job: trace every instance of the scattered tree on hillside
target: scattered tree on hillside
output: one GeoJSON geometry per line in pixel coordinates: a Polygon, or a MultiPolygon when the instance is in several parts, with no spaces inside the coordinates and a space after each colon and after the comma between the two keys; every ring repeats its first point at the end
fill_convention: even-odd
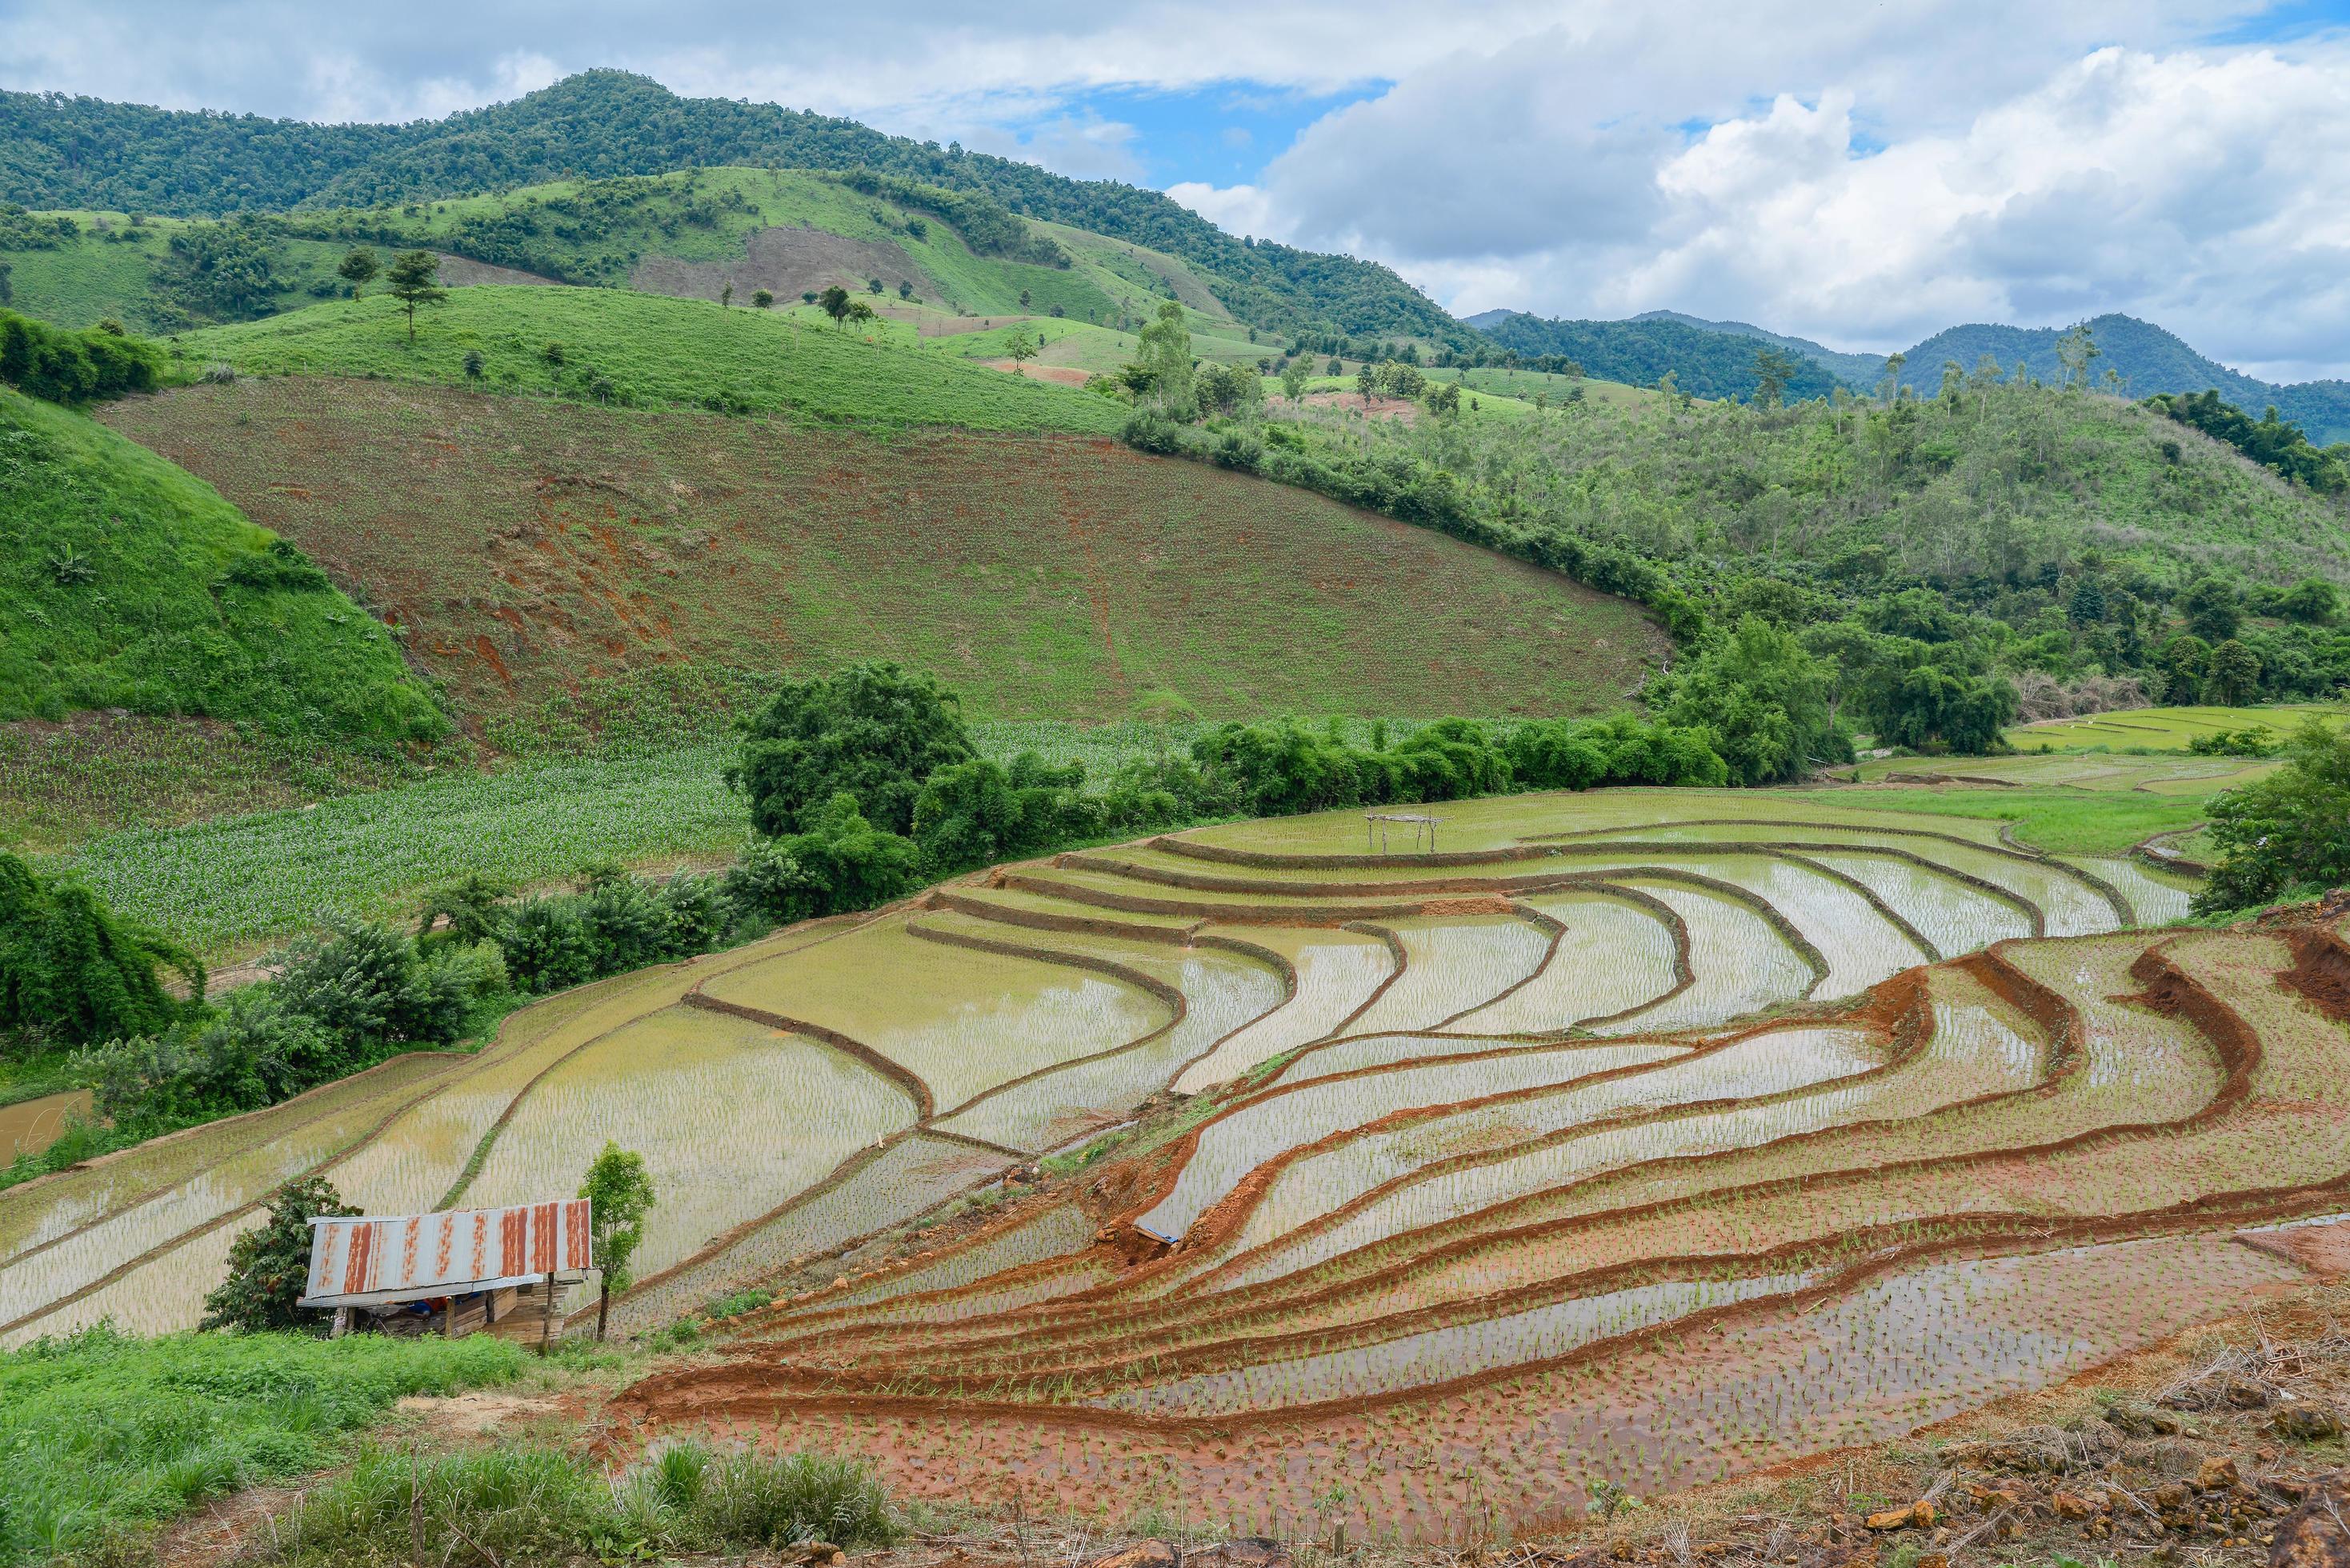
{"type": "Polygon", "coordinates": [[[868,293],[878,296],[883,293],[883,283],[879,277],[875,277],[868,279],[868,293]]]}
{"type": "Polygon", "coordinates": [[[1357,378],[1357,390],[1367,409],[1370,406],[1378,389],[1378,376],[1376,369],[1367,361],[1358,370],[1357,378]]]}
{"type": "Polygon", "coordinates": [[[1161,304],[1154,319],[1143,327],[1138,336],[1140,353],[1138,363],[1148,375],[1149,387],[1159,408],[1171,418],[1189,421],[1195,413],[1194,367],[1190,337],[1180,305],[1170,301],[1161,304]]]}
{"type": "Polygon", "coordinates": [[[1304,359],[1293,357],[1281,369],[1281,383],[1284,394],[1293,405],[1300,403],[1308,378],[1308,372],[1304,359]]]}
{"type": "Polygon", "coordinates": [[[1788,385],[1801,372],[1802,365],[1795,358],[1768,345],[1754,355],[1754,366],[1757,386],[1753,400],[1756,406],[1775,409],[1783,404],[1788,385]]]}
{"type": "Polygon", "coordinates": [[[1024,361],[1036,356],[1039,351],[1037,340],[1024,326],[1014,331],[1005,347],[1005,354],[1014,361],[1015,375],[1025,373],[1021,369],[1024,361]]]}
{"type": "Polygon", "coordinates": [[[772,291],[763,287],[753,290],[751,301],[755,309],[769,309],[774,304],[775,296],[772,291]]]}
{"type": "Polygon", "coordinates": [[[827,287],[816,300],[827,316],[834,320],[837,329],[844,326],[849,317],[852,299],[847,289],[842,286],[836,284],[827,287]]]}
{"type": "Polygon", "coordinates": [[[470,380],[479,380],[483,379],[486,361],[478,348],[469,348],[461,364],[464,375],[470,380]]]}
{"type": "Polygon", "coordinates": [[[338,274],[350,285],[354,298],[365,285],[374,280],[381,272],[381,265],[374,251],[369,247],[354,247],[341,260],[337,268],[338,274]]]}
{"type": "Polygon", "coordinates": [[[409,342],[414,342],[416,309],[421,306],[442,304],[447,299],[447,291],[438,284],[438,257],[429,250],[419,249],[402,253],[394,260],[387,275],[387,290],[403,307],[407,316],[409,342]]]}
{"type": "Polygon", "coordinates": [[[1448,382],[1432,389],[1427,396],[1426,403],[1431,414],[1442,418],[1457,417],[1461,409],[1461,390],[1458,382],[1448,382]]]}
{"type": "Polygon", "coordinates": [[[735,292],[735,285],[730,277],[723,281],[720,295],[720,301],[723,309],[731,308],[731,303],[735,292]]]}
{"type": "Polygon", "coordinates": [[[2211,649],[2207,692],[2213,702],[2224,706],[2237,706],[2252,701],[2258,694],[2262,668],[2260,658],[2242,640],[2230,637],[2211,649]]]}
{"type": "Polygon", "coordinates": [[[320,1176],[290,1182],[269,1199],[265,1224],[238,1235],[229,1247],[227,1279],[206,1296],[201,1329],[255,1333],[276,1331],[324,1332],[328,1321],[317,1314],[304,1314],[296,1304],[307,1291],[312,1247],[311,1218],[359,1215],[361,1210],[346,1203],[332,1184],[320,1176]]]}
{"type": "MultiPolygon", "coordinates": [[[[898,287],[899,297],[902,300],[910,300],[913,296],[913,286],[910,280],[901,280],[898,287]]],[[[1056,308],[1055,315],[1059,314],[1056,308]]]]}
{"type": "Polygon", "coordinates": [[[1024,310],[1030,307],[1032,297],[1030,290],[1024,288],[1019,294],[1019,306],[1024,310]]]}
{"type": "Polygon", "coordinates": [[[609,1139],[591,1165],[577,1195],[590,1201],[590,1244],[594,1262],[601,1275],[596,1335],[600,1343],[606,1336],[609,1303],[613,1294],[626,1292],[632,1281],[630,1261],[642,1240],[643,1220],[657,1201],[655,1190],[641,1154],[623,1150],[609,1139]]]}
{"type": "Polygon", "coordinates": [[[877,314],[871,306],[860,299],[853,299],[849,303],[846,317],[847,323],[862,327],[877,319],[877,314]]]}
{"type": "Polygon", "coordinates": [[[2063,384],[2067,389],[2086,391],[2091,384],[2090,365],[2102,355],[2102,349],[2095,343],[2093,331],[2085,319],[2059,339],[2055,350],[2063,369],[2063,384]]]}
{"type": "Polygon", "coordinates": [[[802,294],[803,304],[811,305],[816,304],[819,296],[816,291],[806,291],[802,294]]]}
{"type": "Polygon", "coordinates": [[[1898,400],[1900,389],[1899,373],[1907,362],[1907,355],[1898,351],[1887,357],[1878,386],[1880,400],[1889,406],[1898,400]]]}
{"type": "Polygon", "coordinates": [[[1337,356],[1334,355],[1328,359],[1325,369],[1325,374],[1334,377],[1343,376],[1345,372],[1343,360],[1337,356]]]}

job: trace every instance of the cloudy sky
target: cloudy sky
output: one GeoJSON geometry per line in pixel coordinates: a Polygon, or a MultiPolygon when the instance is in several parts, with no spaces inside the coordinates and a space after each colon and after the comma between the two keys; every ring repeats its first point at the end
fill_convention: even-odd
{"type": "Polygon", "coordinates": [[[1035,161],[1066,173],[1159,186],[1232,230],[1383,259],[1461,315],[1501,305],[1554,315],[1617,317],[1659,306],[1749,320],[1851,349],[1887,350],[1959,320],[2055,325],[2113,308],[2159,320],[2218,358],[2278,379],[2350,373],[2350,0],[1831,0],[1262,1],[1258,3],[879,0],[856,7],[599,0],[451,0],[328,7],[309,0],[0,0],[0,85],[313,119],[411,119],[504,99],[591,65],[643,70],[681,92],[776,101],[1035,161]]]}

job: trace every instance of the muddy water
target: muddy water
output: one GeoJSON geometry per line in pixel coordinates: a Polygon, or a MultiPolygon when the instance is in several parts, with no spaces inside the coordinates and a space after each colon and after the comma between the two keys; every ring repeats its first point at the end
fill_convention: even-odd
{"type": "Polygon", "coordinates": [[[78,1089],[0,1107],[0,1162],[9,1161],[23,1154],[37,1154],[50,1146],[62,1134],[68,1114],[88,1113],[91,1101],[89,1092],[78,1089]]]}

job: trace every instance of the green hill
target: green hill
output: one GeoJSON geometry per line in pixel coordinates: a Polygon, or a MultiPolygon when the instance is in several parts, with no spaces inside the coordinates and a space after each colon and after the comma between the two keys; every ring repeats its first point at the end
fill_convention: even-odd
{"type": "Polygon", "coordinates": [[[0,93],[0,198],[36,208],[96,208],[187,215],[393,206],[569,180],[661,173],[716,165],[754,165],[839,171],[864,169],[961,192],[980,193],[1026,218],[1082,229],[1180,259],[1227,312],[1265,331],[1326,326],[1351,334],[1471,341],[1471,335],[1386,266],[1230,236],[1162,193],[1110,182],[1074,182],[1027,163],[884,135],[853,121],[733,100],[681,99],[650,78],[602,69],[584,73],[510,103],[402,126],[323,125],[161,109],[60,95],[0,93]]]}
{"type": "Polygon", "coordinates": [[[452,289],[445,305],[421,311],[413,345],[397,303],[382,295],[322,305],[266,320],[189,333],[172,345],[184,368],[224,362],[241,373],[322,375],[434,382],[629,406],[687,405],[738,413],[787,414],[807,421],[888,428],[946,424],[974,430],[1112,433],[1127,417],[1124,408],[1078,389],[1013,376],[940,354],[891,347],[795,316],[619,290],[489,286],[452,289]]]}
{"type": "Polygon", "coordinates": [[[59,720],[77,711],[121,709],[136,714],[195,716],[249,723],[272,735],[327,742],[383,743],[435,738],[450,728],[430,693],[408,671],[394,636],[358,607],[299,552],[251,522],[208,485],[85,417],[0,389],[0,720],[59,720]]]}
{"type": "MultiPolygon", "coordinates": [[[[1683,393],[1707,400],[1744,400],[1755,391],[1754,343],[1739,337],[1658,317],[1617,321],[1543,319],[1523,313],[1493,313],[1477,317],[1489,338],[1527,358],[1564,355],[1576,362],[1589,378],[1649,388],[1669,372],[1683,393]]],[[[1826,396],[1839,384],[1837,378],[1824,368],[1806,363],[1787,387],[1790,400],[1826,396]]]]}
{"type": "Polygon", "coordinates": [[[1753,339],[1812,360],[1856,389],[1871,389],[1882,377],[1885,356],[1834,350],[1813,340],[1779,334],[1745,322],[1709,320],[1674,311],[1654,310],[1629,318],[1635,321],[1666,321],[1716,334],[1753,339]]]}
{"type": "MultiPolygon", "coordinates": [[[[212,481],[411,629],[411,648],[487,740],[519,749],[612,727],[669,738],[716,730],[765,680],[884,656],[931,670],[960,691],[977,717],[1102,721],[1150,713],[1577,713],[1623,706],[1663,655],[1663,639],[1635,606],[1455,539],[1242,474],[1068,435],[794,428],[698,410],[613,408],[412,385],[299,376],[193,387],[109,406],[103,416],[120,431],[212,481]]],[[[1104,410],[1103,400],[907,350],[868,353],[1104,410]]],[[[604,300],[718,315],[714,306],[609,294],[604,300]]]]}
{"type": "MultiPolygon", "coordinates": [[[[2111,369],[2118,374],[2128,395],[2141,399],[2159,391],[2193,392],[2217,389],[2224,400],[2258,417],[2266,406],[2275,405],[2285,419],[2301,424],[2313,441],[2324,445],[2350,439],[2350,382],[2325,380],[2295,384],[2269,383],[2218,364],[2158,326],[2122,314],[2106,314],[2087,321],[2101,356],[2090,365],[2093,378],[2111,369]]],[[[1971,370],[1985,354],[2011,371],[2020,362],[2034,377],[2054,383],[2064,372],[2055,348],[2064,331],[1970,323],[1939,332],[1909,349],[1905,375],[1925,385],[1938,380],[1945,360],[1971,370]]]]}

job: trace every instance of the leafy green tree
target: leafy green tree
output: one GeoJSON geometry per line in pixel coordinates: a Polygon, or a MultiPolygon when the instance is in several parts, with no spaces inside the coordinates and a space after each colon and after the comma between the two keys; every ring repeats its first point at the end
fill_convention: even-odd
{"type": "Polygon", "coordinates": [[[1429,391],[1425,403],[1431,414],[1442,418],[1453,418],[1458,416],[1461,407],[1461,389],[1458,382],[1447,382],[1434,388],[1429,391]]]}
{"type": "Polygon", "coordinates": [[[731,308],[731,303],[735,292],[735,286],[730,276],[723,282],[720,298],[723,309],[731,308]]]}
{"type": "Polygon", "coordinates": [[[1302,358],[1293,358],[1282,368],[1281,383],[1284,392],[1293,406],[1300,403],[1310,374],[1302,358]]]}
{"type": "Polygon", "coordinates": [[[774,304],[775,296],[772,291],[763,287],[754,289],[751,296],[751,301],[755,309],[769,309],[774,304]]]}
{"type": "Polygon", "coordinates": [[[984,757],[939,769],[929,777],[915,807],[913,833],[929,867],[939,875],[1040,853],[1098,829],[1099,813],[1081,792],[1085,769],[1078,763],[1055,768],[1032,751],[1017,754],[1008,768],[984,757]]]}
{"type": "Polygon", "coordinates": [[[1139,363],[1149,374],[1152,395],[1161,410],[1172,418],[1188,421],[1195,415],[1194,365],[1190,335],[1180,305],[1171,300],[1161,304],[1154,319],[1141,328],[1138,336],[1139,350],[1139,363]]]}
{"type": "Polygon", "coordinates": [[[877,314],[868,303],[860,299],[852,299],[848,304],[845,315],[846,323],[862,326],[877,319],[877,314]]]}
{"type": "Polygon", "coordinates": [[[338,265],[337,273],[350,285],[354,298],[365,285],[374,280],[381,273],[381,263],[371,247],[361,246],[351,249],[338,265]]]}
{"type": "Polygon", "coordinates": [[[878,828],[861,815],[856,797],[842,791],[805,815],[807,831],[752,841],[726,874],[726,893],[735,906],[784,924],[830,914],[872,908],[904,895],[920,884],[922,851],[911,838],[878,828]]]}
{"type": "Polygon", "coordinates": [[[2213,702],[2229,706],[2243,704],[2253,700],[2259,692],[2262,664],[2258,655],[2240,639],[2230,638],[2220,643],[2211,651],[2207,690],[2213,702]]]}
{"type": "Polygon", "coordinates": [[[2195,905],[2199,912],[2221,912],[2258,906],[2301,888],[2325,889],[2350,882],[2350,732],[2328,729],[2313,718],[2290,739],[2288,764],[2271,776],[2216,796],[2209,807],[2210,833],[2221,856],[2195,905]]]}
{"type": "Polygon", "coordinates": [[[2066,602],[2066,617],[2075,627],[2094,625],[2104,621],[2106,614],[2106,597],[2102,588],[2094,577],[2084,575],[2076,582],[2066,602]]]}
{"type": "Polygon", "coordinates": [[[1758,407],[1773,409],[1782,406],[1789,385],[1803,369],[1802,362],[1773,347],[1765,346],[1754,354],[1755,390],[1752,402],[1758,407]]]}
{"type": "Polygon", "coordinates": [[[1253,409],[1262,405],[1263,382],[1250,367],[1216,364],[1202,366],[1195,378],[1194,391],[1197,402],[1202,410],[1229,413],[1243,408],[1253,409]]]}
{"type": "Polygon", "coordinates": [[[2190,632],[2213,646],[2234,637],[2241,624],[2241,597],[2234,584],[2217,576],[2204,576],[2192,582],[2178,602],[2190,632]]]}
{"type": "Polygon", "coordinates": [[[785,683],[764,711],[744,723],[745,741],[726,781],[747,796],[754,828],[770,836],[809,830],[817,814],[843,791],[854,796],[865,816],[888,833],[909,832],[922,785],[936,769],[972,760],[976,754],[963,723],[959,699],[928,675],[883,663],[856,665],[830,676],[785,683]]]}
{"type": "Polygon", "coordinates": [[[606,1336],[609,1303],[614,1294],[625,1292],[632,1282],[630,1261],[642,1241],[643,1221],[658,1200],[642,1155],[621,1149],[615,1140],[608,1140],[588,1171],[577,1196],[590,1201],[590,1242],[594,1262],[601,1275],[596,1336],[600,1343],[606,1336]]]}
{"type": "Polygon", "coordinates": [[[1022,367],[1027,359],[1036,357],[1040,350],[1038,341],[1026,327],[1023,326],[1015,330],[1004,347],[1006,356],[1014,359],[1016,374],[1023,374],[1022,367]]]}
{"type": "Polygon", "coordinates": [[[1374,366],[1366,361],[1358,369],[1357,379],[1357,391],[1367,408],[1370,405],[1379,389],[1379,380],[1378,372],[1374,366]]]}
{"type": "Polygon", "coordinates": [[[282,1187],[268,1201],[265,1224],[238,1235],[229,1247],[227,1280],[206,1296],[202,1329],[252,1333],[287,1331],[325,1332],[327,1320],[315,1314],[305,1315],[296,1304],[306,1293],[312,1251],[312,1218],[358,1215],[361,1210],[346,1203],[333,1185],[322,1177],[310,1177],[282,1187]]]}
{"type": "Polygon", "coordinates": [[[183,950],[160,936],[116,916],[96,895],[78,883],[47,878],[13,853],[0,851],[0,1035],[32,1033],[68,1045],[88,1045],[116,1038],[161,1033],[188,1010],[166,992],[155,973],[159,964],[179,971],[200,1002],[204,986],[203,968],[183,950]]]}
{"type": "Polygon", "coordinates": [[[1991,750],[2019,711],[2014,686],[2000,677],[1971,675],[1929,660],[1922,660],[1898,671],[1876,692],[1867,712],[1881,743],[1976,756],[1991,750]]]}
{"type": "Polygon", "coordinates": [[[1805,650],[1794,635],[1751,614],[1674,677],[1659,715],[1670,725],[1710,728],[1731,783],[1742,785],[1790,781],[1804,775],[1816,764],[1850,759],[1850,741],[1837,729],[1831,703],[1833,671],[1805,650]]]}
{"type": "Polygon", "coordinates": [[[444,304],[448,292],[438,284],[438,257],[429,250],[418,249],[399,254],[387,273],[387,292],[399,302],[407,315],[409,342],[414,342],[416,310],[421,306],[444,304]]]}
{"type": "Polygon", "coordinates": [[[834,322],[837,329],[845,326],[853,302],[848,291],[842,286],[837,284],[826,287],[815,301],[834,322]]]}
{"type": "Polygon", "coordinates": [[[2057,341],[2056,351],[2063,371],[2064,384],[2067,389],[2086,391],[2091,384],[2090,364],[2102,355],[2102,349],[2095,344],[2090,324],[2085,319],[2057,341]]]}
{"type": "Polygon", "coordinates": [[[2311,576],[2278,597],[2275,607],[2276,614],[2283,618],[2304,624],[2322,626],[2331,623],[2340,612],[2341,592],[2334,583],[2311,576]]]}

